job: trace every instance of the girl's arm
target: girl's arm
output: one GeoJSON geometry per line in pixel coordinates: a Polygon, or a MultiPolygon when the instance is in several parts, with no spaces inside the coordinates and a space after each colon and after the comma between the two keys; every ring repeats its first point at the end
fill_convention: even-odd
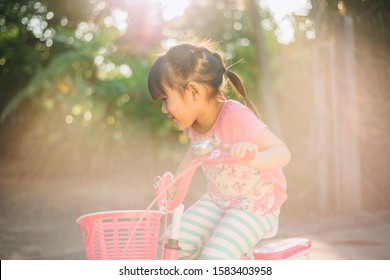
{"type": "Polygon", "coordinates": [[[290,162],[291,158],[291,153],[283,142],[274,134],[266,127],[258,136],[255,143],[242,142],[235,144],[231,146],[231,155],[242,158],[244,157],[247,151],[256,151],[256,155],[254,159],[246,163],[247,165],[255,168],[261,171],[266,171],[281,168],[285,166],[290,162]]]}

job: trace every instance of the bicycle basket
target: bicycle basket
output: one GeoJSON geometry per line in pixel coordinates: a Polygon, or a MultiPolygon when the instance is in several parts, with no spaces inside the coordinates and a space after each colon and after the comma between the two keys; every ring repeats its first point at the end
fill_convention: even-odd
{"type": "Polygon", "coordinates": [[[126,259],[136,259],[141,260],[156,259],[157,255],[159,233],[160,229],[160,219],[164,212],[158,211],[109,211],[105,212],[99,212],[86,215],[79,217],[76,222],[80,225],[81,232],[85,246],[87,259],[93,260],[96,259],[113,260],[126,259]]]}

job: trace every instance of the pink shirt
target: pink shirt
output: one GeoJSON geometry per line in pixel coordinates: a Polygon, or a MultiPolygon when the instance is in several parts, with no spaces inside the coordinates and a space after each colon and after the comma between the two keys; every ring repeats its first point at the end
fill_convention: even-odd
{"type": "MultiPolygon", "coordinates": [[[[240,164],[223,164],[215,166],[202,165],[202,168],[207,180],[209,195],[223,209],[233,208],[244,210],[251,211],[261,216],[267,213],[271,213],[280,207],[287,197],[286,192],[286,181],[283,173],[281,169],[274,170],[265,172],[261,172],[256,169],[240,164]]],[[[224,103],[220,113],[212,128],[206,134],[199,134],[191,128],[185,129],[184,132],[190,139],[192,143],[208,139],[217,147],[223,144],[234,144],[240,142],[248,142],[255,143],[257,138],[263,129],[267,127],[251,110],[240,103],[232,100],[226,100],[224,103]]]]}

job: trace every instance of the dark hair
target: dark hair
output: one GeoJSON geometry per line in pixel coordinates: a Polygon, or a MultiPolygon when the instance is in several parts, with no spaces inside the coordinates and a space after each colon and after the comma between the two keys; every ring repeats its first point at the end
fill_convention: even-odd
{"type": "Polygon", "coordinates": [[[211,87],[214,91],[214,95],[223,95],[226,87],[226,83],[224,77],[225,74],[236,95],[243,98],[246,105],[259,117],[257,110],[253,103],[248,99],[245,88],[242,81],[238,75],[232,71],[226,68],[222,56],[217,52],[211,51],[205,42],[198,45],[194,45],[186,43],[175,46],[169,49],[167,53],[157,58],[150,70],[148,77],[148,85],[149,91],[153,99],[157,100],[166,97],[164,86],[180,91],[186,88],[188,82],[192,81],[205,84],[211,87]]]}

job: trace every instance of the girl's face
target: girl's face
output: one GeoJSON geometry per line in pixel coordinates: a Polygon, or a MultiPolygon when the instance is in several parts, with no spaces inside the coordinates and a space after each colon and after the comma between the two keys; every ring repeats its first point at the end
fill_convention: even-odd
{"type": "Polygon", "coordinates": [[[185,93],[181,93],[176,90],[166,87],[165,93],[168,95],[164,98],[162,98],[162,112],[177,125],[178,129],[183,130],[192,126],[196,119],[196,105],[193,99],[189,90],[185,90],[185,93]]]}

